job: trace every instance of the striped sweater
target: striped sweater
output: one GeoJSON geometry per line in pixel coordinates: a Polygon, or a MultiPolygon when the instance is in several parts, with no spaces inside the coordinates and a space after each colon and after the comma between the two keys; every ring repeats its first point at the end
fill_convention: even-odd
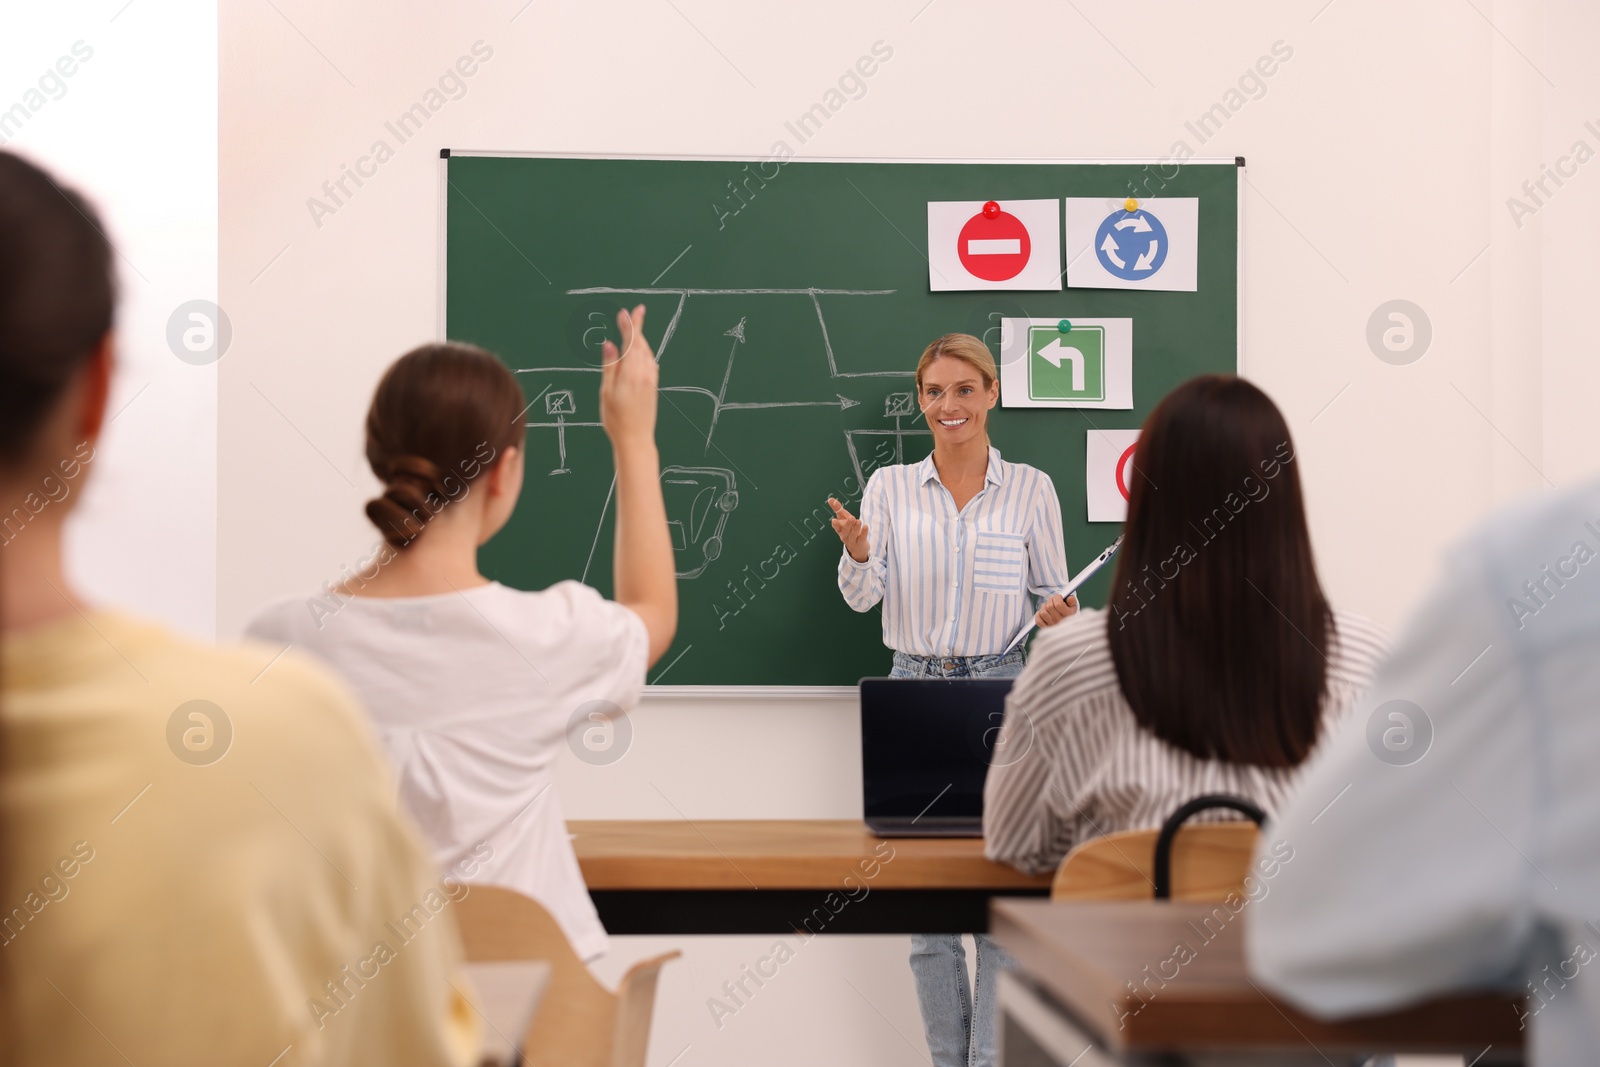
{"type": "MultiPolygon", "coordinates": [[[[1272,768],[1202,759],[1164,742],[1139,725],[1120,689],[1107,635],[1107,614],[1087,609],[1039,635],[1007,702],[1003,746],[998,747],[985,784],[984,823],[987,857],[1035,874],[1053,870],[1074,845],[1095,836],[1124,830],[1157,828],[1174,809],[1197,795],[1220,792],[1245,797],[1273,815],[1293,791],[1306,762],[1294,768],[1272,768]]],[[[1387,651],[1387,636],[1375,623],[1355,614],[1335,612],[1337,635],[1327,650],[1328,672],[1321,736],[1326,737],[1370,688],[1374,672],[1387,651]]],[[[1231,817],[1219,811],[1210,818],[1231,817]]]]}

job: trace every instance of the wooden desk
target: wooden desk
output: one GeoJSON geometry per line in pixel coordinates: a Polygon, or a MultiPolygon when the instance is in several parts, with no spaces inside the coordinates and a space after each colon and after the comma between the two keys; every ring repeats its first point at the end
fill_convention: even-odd
{"type": "Polygon", "coordinates": [[[1518,1027],[1522,998],[1489,992],[1460,995],[1377,1016],[1324,1023],[1268,996],[1245,972],[1241,933],[1249,907],[1233,917],[1221,904],[1144,902],[1055,904],[1027,901],[996,901],[990,931],[1019,962],[1024,973],[1002,989],[1005,1067],[1062,1062],[1085,1055],[1079,1065],[1138,1062],[1163,1054],[1182,1053],[1187,1063],[1306,1063],[1329,1064],[1359,1063],[1365,1055],[1384,1052],[1457,1053],[1480,1066],[1521,1062],[1523,1033],[1518,1027]],[[1180,944],[1189,946],[1193,955],[1185,963],[1174,950],[1180,944]],[[1231,920],[1204,923],[1217,909],[1231,920]]]}
{"type": "Polygon", "coordinates": [[[984,859],[981,840],[973,838],[877,838],[855,820],[770,820],[652,821],[571,821],[568,826],[585,881],[607,931],[616,934],[661,933],[860,933],[981,932],[988,928],[990,898],[997,895],[1045,896],[1051,877],[1029,877],[984,859]]]}

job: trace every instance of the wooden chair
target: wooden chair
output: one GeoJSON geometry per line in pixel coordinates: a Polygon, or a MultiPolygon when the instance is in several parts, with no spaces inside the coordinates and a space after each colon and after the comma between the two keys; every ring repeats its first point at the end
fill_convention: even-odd
{"type": "Polygon", "coordinates": [[[551,978],[523,1046],[524,1063],[531,1067],[644,1067],[658,974],[663,964],[681,955],[677,950],[636,963],[626,972],[615,994],[599,983],[575,953],[554,918],[538,902],[507,888],[476,885],[454,909],[468,961],[539,959],[551,963],[551,978]]]}
{"type": "Polygon", "coordinates": [[[1161,829],[1117,832],[1085,841],[1072,849],[1059,866],[1051,890],[1051,901],[1163,899],[1167,898],[1196,901],[1223,901],[1231,892],[1242,892],[1263,814],[1254,805],[1235,797],[1209,795],[1190,801],[1174,812],[1161,829]],[[1252,820],[1182,825],[1191,814],[1214,807],[1224,807],[1243,812],[1252,820]],[[1169,862],[1162,863],[1163,850],[1169,862]]]}

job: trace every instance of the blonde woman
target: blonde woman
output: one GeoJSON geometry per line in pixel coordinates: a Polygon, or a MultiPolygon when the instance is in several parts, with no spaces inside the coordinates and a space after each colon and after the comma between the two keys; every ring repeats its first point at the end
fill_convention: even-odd
{"type": "MultiPolygon", "coordinates": [[[[892,678],[1015,677],[1025,665],[1021,649],[1005,651],[1031,617],[1046,628],[1077,612],[1076,597],[1064,601],[1056,592],[1068,581],[1059,501],[1050,477],[1032,466],[1003,460],[987,437],[987,417],[999,398],[996,364],[985,343],[967,334],[948,334],[926,347],[915,369],[919,404],[933,436],[933,453],[918,463],[886,466],[873,473],[864,492],[859,519],[830,497],[834,528],[844,546],[838,569],[839,588],[852,609],[863,613],[882,603],[883,641],[893,652],[892,678]]],[[[994,1007],[996,972],[1011,963],[987,935],[975,934],[976,988],[969,990],[960,934],[913,935],[911,961],[933,1067],[988,1067],[995,1062],[994,1007]]]]}

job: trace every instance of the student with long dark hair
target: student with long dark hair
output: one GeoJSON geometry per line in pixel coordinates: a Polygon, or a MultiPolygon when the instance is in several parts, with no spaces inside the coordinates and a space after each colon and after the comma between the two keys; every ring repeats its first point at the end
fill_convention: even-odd
{"type": "MultiPolygon", "coordinates": [[[[613,731],[640,695],[647,670],[670,646],[677,622],[676,579],[655,443],[658,367],[643,332],[644,307],[618,313],[621,346],[605,342],[598,394],[601,421],[612,442],[616,477],[615,601],[574,580],[533,592],[511,588],[480,575],[477,551],[509,521],[523,487],[524,397],[512,371],[486,350],[459,343],[426,344],[397,359],[378,384],[366,421],[366,456],[384,491],[365,510],[386,541],[369,564],[328,595],[289,599],[265,611],[248,629],[253,637],[310,651],[346,679],[361,697],[397,772],[401,801],[423,829],[441,871],[473,866],[468,880],[511,887],[540,902],[554,917],[581,958],[592,959],[604,951],[607,937],[583,882],[554,784],[555,762],[575,718],[584,733],[613,731]]],[[[540,523],[559,524],[564,516],[549,514],[540,523]]]]}
{"type": "Polygon", "coordinates": [[[255,647],[212,648],[86,601],[63,572],[63,526],[93,468],[113,369],[114,259],[93,207],[28,162],[0,151],[0,690],[0,734],[6,755],[0,793],[4,877],[0,882],[0,961],[7,978],[2,1049],[18,1064],[471,1064],[477,1062],[479,1024],[455,968],[461,954],[449,905],[466,886],[441,880],[396,805],[387,772],[352,699],[324,671],[298,656],[255,647]]]}
{"type": "Polygon", "coordinates": [[[1362,617],[1332,610],[1318,582],[1306,523],[1297,456],[1282,416],[1263,392],[1236,376],[1204,376],[1177,387],[1147,418],[1137,447],[1123,544],[1106,610],[1087,610],[1040,634],[1008,701],[1003,737],[1026,754],[989,770],[985,791],[986,855],[1034,874],[1052,870],[1075,844],[1098,834],[1157,826],[1178,806],[1200,793],[1243,795],[1272,814],[1290,794],[1307,756],[1368,687],[1386,645],[1382,631],[1362,617]]]}

